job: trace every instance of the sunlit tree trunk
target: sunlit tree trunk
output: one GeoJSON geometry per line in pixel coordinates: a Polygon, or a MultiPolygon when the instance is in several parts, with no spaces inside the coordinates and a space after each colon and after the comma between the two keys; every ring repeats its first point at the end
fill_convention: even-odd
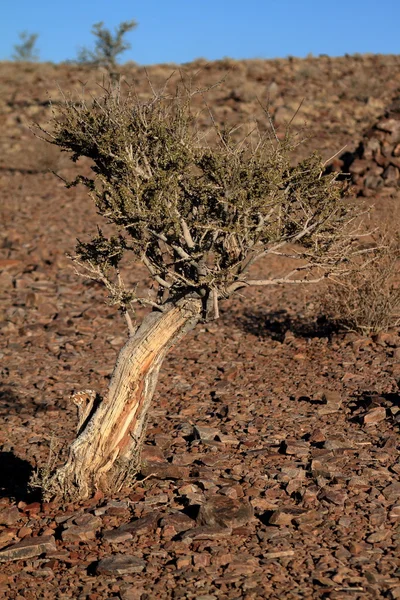
{"type": "Polygon", "coordinates": [[[169,349],[200,321],[202,305],[200,300],[190,298],[181,300],[175,305],[168,306],[165,312],[153,312],[146,317],[134,335],[130,337],[120,352],[114,369],[107,394],[97,405],[93,405],[75,440],[70,446],[68,459],[65,465],[59,468],[44,487],[46,496],[51,497],[56,496],[85,499],[97,490],[116,491],[139,469],[141,447],[144,438],[149,411],[161,365],[169,349]]]}

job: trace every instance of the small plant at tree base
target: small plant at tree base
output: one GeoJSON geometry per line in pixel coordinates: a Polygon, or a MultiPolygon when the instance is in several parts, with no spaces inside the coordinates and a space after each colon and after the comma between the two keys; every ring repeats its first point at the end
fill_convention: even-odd
{"type": "Polygon", "coordinates": [[[105,67],[108,71],[116,77],[115,71],[117,64],[117,58],[127,50],[131,48],[131,44],[124,39],[126,34],[138,26],[135,20],[121,22],[114,34],[110,30],[105,28],[103,21],[93,25],[92,34],[96,37],[94,52],[84,47],[78,52],[78,62],[92,65],[105,67]]]}
{"type": "Polygon", "coordinates": [[[38,38],[38,34],[34,33],[29,33],[25,31],[19,34],[19,36],[21,43],[14,46],[14,53],[12,57],[14,61],[25,62],[33,62],[37,61],[39,57],[37,49],[35,47],[36,42],[38,38]]]}
{"type": "Polygon", "coordinates": [[[353,250],[354,236],[350,230],[353,213],[342,186],[332,174],[324,175],[324,165],[316,153],[293,167],[290,160],[294,144],[288,135],[280,142],[271,130],[262,135],[255,124],[253,132],[236,142],[232,131],[222,131],[214,124],[217,142],[211,146],[199,131],[192,101],[193,94],[178,88],[176,94],[156,93],[150,101],[142,102],[134,93],[124,95],[113,86],[102,98],[86,103],[67,102],[47,135],[48,141],[70,153],[73,162],[84,156],[92,160],[93,178],[79,177],[68,185],[84,184],[105,222],[115,227],[115,234],[107,237],[100,229],[90,241],[78,241],[75,259],[83,274],[104,284],[109,292],[111,302],[118,305],[127,318],[129,337],[119,354],[107,392],[102,398],[94,392],[81,415],[78,435],[70,447],[67,462],[48,478],[45,491],[48,497],[60,496],[85,498],[98,489],[116,491],[139,467],[141,446],[160,367],[169,349],[199,323],[219,318],[219,304],[238,290],[252,286],[294,285],[318,281],[341,268],[353,250]],[[157,292],[155,296],[138,296],[135,287],[126,287],[120,272],[122,258],[125,266],[140,261],[146,266],[157,292]],[[249,276],[249,269],[255,262],[268,255],[297,259],[298,265],[278,277],[259,279],[249,276]],[[139,324],[134,323],[134,305],[148,306],[151,310],[139,324]]]}
{"type": "Polygon", "coordinates": [[[321,302],[323,312],[335,326],[344,331],[352,331],[366,336],[375,335],[400,325],[400,284],[399,280],[400,254],[400,238],[398,234],[389,239],[381,241],[377,247],[372,258],[362,264],[355,263],[338,282],[331,282],[321,302]]]}

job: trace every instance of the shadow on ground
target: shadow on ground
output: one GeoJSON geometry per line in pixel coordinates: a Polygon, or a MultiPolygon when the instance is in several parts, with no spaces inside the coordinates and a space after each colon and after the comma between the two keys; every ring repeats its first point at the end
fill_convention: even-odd
{"type": "Polygon", "coordinates": [[[320,316],[315,319],[289,315],[286,310],[278,310],[280,311],[264,312],[263,311],[253,312],[249,311],[239,316],[235,320],[235,324],[239,327],[252,334],[262,338],[270,338],[282,342],[284,341],[286,333],[290,332],[297,337],[310,338],[317,338],[330,337],[338,331],[337,327],[324,316],[320,316]]]}
{"type": "Polygon", "coordinates": [[[0,383],[0,416],[5,416],[11,414],[15,414],[19,412],[22,408],[26,406],[25,402],[22,401],[14,392],[10,386],[5,386],[0,383]]]}
{"type": "MultiPolygon", "coordinates": [[[[27,461],[16,456],[12,451],[3,449],[0,453],[0,498],[6,497],[14,499],[17,501],[33,501],[39,499],[40,494],[29,487],[29,481],[32,475],[33,471],[32,465],[27,461]]],[[[0,418],[19,413],[26,405],[13,391],[11,387],[0,387],[0,418]]]]}
{"type": "Polygon", "coordinates": [[[400,425],[400,411],[397,410],[400,406],[400,394],[395,392],[379,394],[369,391],[363,391],[353,399],[349,406],[352,415],[350,419],[351,422],[359,423],[363,423],[363,416],[369,411],[379,407],[385,408],[388,417],[390,417],[396,425],[400,425]]]}
{"type": "Polygon", "coordinates": [[[0,498],[6,497],[15,499],[17,502],[22,500],[31,502],[39,499],[41,493],[32,490],[29,486],[29,481],[33,472],[33,469],[30,463],[15,456],[12,452],[7,451],[5,452],[0,452],[0,462],[1,466],[0,475],[0,498]]]}

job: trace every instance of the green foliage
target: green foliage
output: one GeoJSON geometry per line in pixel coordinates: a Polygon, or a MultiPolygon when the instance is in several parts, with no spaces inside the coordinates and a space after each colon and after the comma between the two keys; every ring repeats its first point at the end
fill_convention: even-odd
{"type": "Polygon", "coordinates": [[[25,62],[33,62],[39,60],[38,51],[35,47],[36,42],[38,38],[38,34],[25,31],[20,33],[19,32],[20,44],[15,44],[14,49],[14,53],[12,57],[14,61],[25,62]]]}
{"type": "Polygon", "coordinates": [[[124,96],[114,88],[88,104],[68,102],[54,122],[54,133],[49,141],[71,154],[72,161],[87,156],[92,162],[93,178],[78,177],[72,184],[84,183],[95,201],[99,214],[116,227],[118,234],[107,241],[101,233],[90,242],[78,244],[78,260],[85,261],[93,271],[100,269],[104,278],[104,267],[116,267],[123,255],[142,260],[159,286],[157,305],[194,293],[205,299],[208,313],[218,314],[218,299],[227,297],[237,289],[253,284],[292,283],[299,273],[306,282],[309,274],[330,272],[343,264],[351,247],[351,238],[345,228],[351,219],[351,207],[345,197],[343,185],[337,182],[332,174],[324,175],[324,165],[316,152],[293,167],[291,160],[294,142],[288,133],[281,142],[272,130],[262,135],[255,124],[252,132],[237,141],[232,131],[223,131],[214,123],[216,144],[207,144],[204,133],[200,133],[190,94],[182,86],[173,96],[156,92],[150,101],[144,102],[131,92],[124,96]],[[270,253],[302,259],[302,265],[279,279],[256,282],[248,278],[247,270],[254,261],[270,253]]]}
{"type": "Polygon", "coordinates": [[[108,239],[102,233],[100,228],[97,236],[93,238],[91,242],[87,243],[83,243],[78,240],[77,247],[77,253],[82,260],[89,263],[98,264],[104,271],[110,267],[117,268],[120,261],[121,261],[125,247],[125,239],[121,236],[113,236],[108,239]]]}
{"type": "Polygon", "coordinates": [[[92,28],[92,33],[95,37],[95,47],[93,51],[86,48],[79,49],[78,57],[78,62],[98,66],[102,66],[111,71],[116,68],[118,56],[131,48],[131,44],[124,39],[126,34],[138,26],[134,20],[121,22],[113,34],[110,30],[105,28],[103,22],[95,23],[92,28]]]}

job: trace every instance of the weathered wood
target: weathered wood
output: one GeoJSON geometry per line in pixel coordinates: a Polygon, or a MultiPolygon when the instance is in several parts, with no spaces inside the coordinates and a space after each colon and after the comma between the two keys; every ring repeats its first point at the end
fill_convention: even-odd
{"type": "Polygon", "coordinates": [[[130,337],[120,352],[112,376],[107,395],[100,402],[87,423],[84,423],[77,437],[70,447],[67,463],[56,471],[46,484],[45,494],[49,497],[57,496],[87,498],[98,489],[115,491],[120,488],[126,479],[137,471],[140,459],[140,451],[145,431],[149,409],[156,385],[161,364],[169,349],[199,322],[202,307],[200,299],[183,299],[163,312],[153,312],[146,317],[134,335],[130,337]]]}

